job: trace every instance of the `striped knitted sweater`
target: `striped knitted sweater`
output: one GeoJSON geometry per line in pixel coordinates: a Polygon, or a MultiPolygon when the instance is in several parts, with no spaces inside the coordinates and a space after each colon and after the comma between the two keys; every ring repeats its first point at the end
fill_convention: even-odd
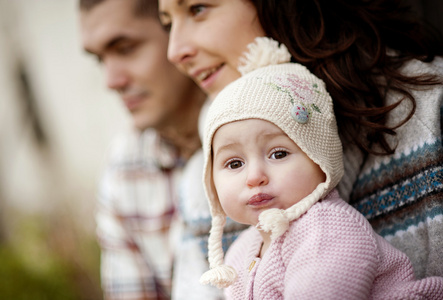
{"type": "Polygon", "coordinates": [[[225,263],[232,266],[237,270],[238,278],[234,284],[225,290],[226,299],[267,299],[271,300],[286,299],[415,299],[443,299],[443,277],[432,277],[420,280],[415,280],[410,262],[406,255],[393,247],[385,240],[375,233],[366,219],[352,207],[338,197],[338,193],[334,190],[327,198],[317,203],[304,215],[292,223],[288,231],[280,237],[273,241],[262,258],[257,258],[262,242],[261,235],[255,227],[251,227],[240,235],[228,251],[225,263]]]}
{"type": "MultiPolygon", "coordinates": [[[[439,85],[430,89],[411,92],[417,100],[417,109],[411,120],[397,130],[397,136],[389,139],[390,145],[397,145],[395,155],[379,156],[369,155],[365,158],[351,145],[344,145],[345,176],[339,186],[340,195],[368,219],[376,232],[388,240],[394,246],[407,254],[412,262],[417,278],[423,278],[429,276],[443,276],[443,157],[442,133],[443,86],[439,85]]],[[[443,75],[443,58],[437,58],[431,65],[414,60],[403,67],[404,74],[417,74],[430,72],[443,75]]],[[[397,124],[409,111],[411,105],[409,101],[405,101],[391,113],[388,120],[388,124],[397,124]]],[[[388,97],[388,105],[399,100],[399,96],[391,93],[388,97]]]]}

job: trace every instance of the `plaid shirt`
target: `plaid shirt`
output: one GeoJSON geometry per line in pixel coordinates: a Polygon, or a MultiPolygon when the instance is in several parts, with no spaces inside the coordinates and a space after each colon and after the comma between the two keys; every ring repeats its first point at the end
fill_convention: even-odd
{"type": "Polygon", "coordinates": [[[148,130],[142,133],[128,133],[116,140],[111,147],[109,160],[101,182],[96,216],[97,232],[101,249],[101,271],[102,287],[106,299],[170,299],[173,256],[173,238],[174,234],[170,234],[175,222],[176,193],[174,187],[181,173],[181,165],[173,148],[165,144],[153,130],[148,130]]]}

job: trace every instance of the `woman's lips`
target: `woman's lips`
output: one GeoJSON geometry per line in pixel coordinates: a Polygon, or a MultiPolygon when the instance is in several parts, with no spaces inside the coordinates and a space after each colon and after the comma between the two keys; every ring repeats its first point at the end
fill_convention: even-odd
{"type": "Polygon", "coordinates": [[[223,65],[223,64],[216,66],[206,70],[199,72],[193,76],[193,77],[198,84],[199,84],[201,88],[205,90],[209,90],[214,81],[223,65]]]}
{"type": "Polygon", "coordinates": [[[272,201],[275,198],[272,196],[264,193],[260,193],[253,196],[248,200],[247,204],[251,206],[255,206],[256,207],[265,205],[272,201]]]}
{"type": "Polygon", "coordinates": [[[205,80],[206,79],[220,68],[220,66],[216,66],[206,70],[202,71],[197,75],[195,77],[198,82],[201,82],[205,80]]]}

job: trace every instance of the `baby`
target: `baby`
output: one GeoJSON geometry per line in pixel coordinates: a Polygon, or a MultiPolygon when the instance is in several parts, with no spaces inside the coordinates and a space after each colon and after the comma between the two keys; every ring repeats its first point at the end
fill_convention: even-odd
{"type": "Polygon", "coordinates": [[[202,276],[200,282],[226,288],[227,299],[421,299],[443,299],[443,278],[435,277],[416,281],[409,258],[374,232],[367,220],[357,211],[341,199],[335,188],[343,174],[342,147],[337,130],[332,101],[323,82],[298,63],[288,63],[289,55],[285,47],[267,38],[260,38],[252,45],[242,68],[243,76],[220,92],[209,109],[205,126],[204,152],[205,156],[204,182],[213,217],[209,245],[210,270],[202,276]],[[221,241],[226,215],[238,222],[253,225],[239,236],[229,250],[224,265],[221,241]]]}

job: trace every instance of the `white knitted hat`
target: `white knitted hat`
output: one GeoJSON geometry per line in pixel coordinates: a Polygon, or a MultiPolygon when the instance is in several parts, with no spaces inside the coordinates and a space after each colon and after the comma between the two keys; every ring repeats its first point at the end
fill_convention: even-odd
{"type": "Polygon", "coordinates": [[[205,161],[203,178],[212,216],[212,227],[208,243],[210,270],[201,277],[201,284],[210,283],[220,288],[230,286],[236,279],[237,273],[232,267],[223,265],[222,237],[226,216],[219,201],[213,182],[211,149],[213,136],[220,127],[228,123],[248,119],[260,119],[268,121],[276,125],[292,139],[308,156],[311,160],[318,164],[326,176],[326,181],[318,185],[313,192],[291,207],[285,210],[274,208],[262,212],[259,216],[258,228],[271,233],[271,239],[276,239],[288,230],[290,222],[298,218],[336,186],[343,175],[342,148],[337,129],[332,100],[325,88],[325,84],[302,65],[288,62],[290,57],[286,47],[268,38],[257,38],[255,43],[251,44],[243,66],[239,70],[246,74],[223,89],[213,101],[206,118],[203,146],[205,161]]]}

